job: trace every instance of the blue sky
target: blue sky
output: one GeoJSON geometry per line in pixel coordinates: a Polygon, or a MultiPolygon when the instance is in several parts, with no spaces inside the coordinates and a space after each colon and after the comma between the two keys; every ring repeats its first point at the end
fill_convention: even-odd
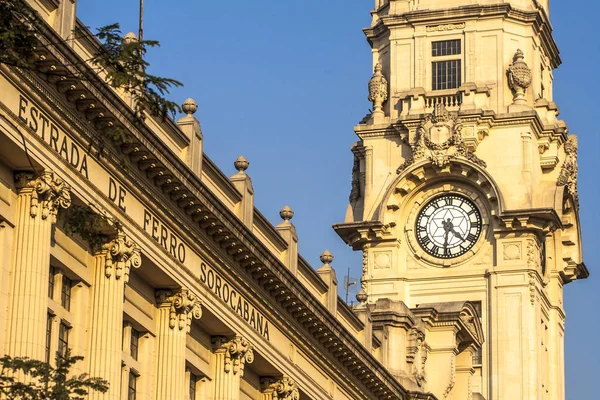
{"type": "MultiPolygon", "coordinates": [[[[169,2],[145,0],[145,38],[160,40],[161,47],[148,53],[152,73],[181,80],[186,86],[172,91],[170,98],[181,103],[186,97],[193,97],[200,106],[196,115],[202,124],[206,153],[228,175],[234,174],[233,162],[241,153],[248,158],[255,191],[255,204],[272,223],[279,223],[279,209],[288,203],[294,210],[301,254],[315,266],[320,265],[319,255],[326,248],[333,253],[340,284],[349,266],[357,276],[361,255],[352,252],[336,235],[330,225],[343,221],[350,190],[352,158],[349,148],[356,139],[352,128],[369,110],[366,86],[371,74],[370,50],[361,29],[369,24],[373,0],[318,0],[286,1],[246,0],[169,2]]],[[[565,286],[567,399],[596,397],[596,381],[600,371],[600,349],[592,344],[598,340],[600,294],[596,271],[600,255],[597,244],[600,234],[600,194],[597,175],[600,170],[597,99],[600,88],[595,68],[600,64],[600,55],[595,16],[600,13],[600,3],[593,0],[552,1],[551,20],[564,64],[555,72],[554,97],[571,132],[579,135],[580,199],[585,262],[592,278],[565,286]]],[[[78,0],[78,17],[92,28],[119,22],[124,32],[137,30],[138,0],[78,0]]]]}

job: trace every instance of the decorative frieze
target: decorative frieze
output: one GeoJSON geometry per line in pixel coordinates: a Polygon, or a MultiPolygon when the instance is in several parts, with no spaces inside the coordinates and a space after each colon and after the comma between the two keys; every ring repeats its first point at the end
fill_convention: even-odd
{"type": "Polygon", "coordinates": [[[169,313],[169,329],[185,330],[190,333],[191,323],[193,319],[201,319],[202,313],[201,302],[197,296],[192,293],[187,289],[181,289],[176,291],[168,290],[160,290],[156,292],[157,303],[162,306],[167,306],[170,308],[169,313]]]}
{"type": "Polygon", "coordinates": [[[438,25],[430,25],[426,27],[426,31],[429,32],[441,32],[455,30],[464,29],[466,25],[464,21],[459,23],[440,24],[438,25]]]}
{"type": "Polygon", "coordinates": [[[216,352],[222,352],[224,355],[223,371],[227,374],[231,373],[235,375],[239,373],[243,374],[244,367],[246,363],[251,364],[254,359],[253,346],[245,339],[240,336],[237,336],[230,340],[223,336],[216,336],[211,339],[216,352]]]}
{"type": "Polygon", "coordinates": [[[55,222],[57,213],[60,208],[68,208],[71,204],[70,189],[69,185],[51,171],[44,171],[41,175],[37,176],[30,172],[19,172],[15,174],[16,188],[20,194],[31,193],[30,210],[30,216],[34,219],[38,214],[41,206],[41,216],[43,220],[50,218],[51,222],[55,222]]]}

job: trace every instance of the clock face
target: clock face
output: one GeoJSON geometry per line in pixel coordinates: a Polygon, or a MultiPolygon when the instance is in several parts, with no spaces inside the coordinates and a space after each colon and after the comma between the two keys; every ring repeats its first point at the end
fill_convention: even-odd
{"type": "Polygon", "coordinates": [[[415,230],[418,242],[425,252],[435,257],[447,259],[461,256],[474,246],[480,235],[482,227],[482,222],[480,212],[472,201],[465,197],[453,194],[448,194],[437,197],[426,203],[417,216],[415,230]]]}

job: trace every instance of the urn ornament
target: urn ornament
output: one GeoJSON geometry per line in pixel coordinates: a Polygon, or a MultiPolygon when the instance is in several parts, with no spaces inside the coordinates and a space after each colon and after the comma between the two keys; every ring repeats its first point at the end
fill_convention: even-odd
{"type": "Polygon", "coordinates": [[[513,58],[513,63],[510,64],[507,71],[508,83],[510,88],[514,94],[513,103],[524,105],[526,104],[525,93],[526,89],[531,85],[532,79],[531,71],[527,64],[524,61],[524,53],[518,48],[513,58]]]}

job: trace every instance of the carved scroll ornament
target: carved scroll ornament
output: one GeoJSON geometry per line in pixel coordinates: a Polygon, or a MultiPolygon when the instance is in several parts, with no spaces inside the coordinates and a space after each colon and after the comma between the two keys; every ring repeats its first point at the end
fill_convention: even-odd
{"type": "Polygon", "coordinates": [[[56,222],[56,216],[60,208],[67,208],[71,205],[70,186],[57,176],[51,171],[44,171],[41,175],[36,177],[32,172],[22,172],[15,174],[16,187],[20,194],[24,194],[31,193],[30,215],[33,219],[38,215],[40,206],[42,207],[41,216],[44,221],[50,217],[52,222],[56,222]]]}
{"type": "Polygon", "coordinates": [[[129,279],[129,273],[131,268],[139,268],[141,265],[141,251],[138,246],[121,231],[119,231],[116,238],[110,242],[103,246],[106,251],[107,249],[105,268],[105,277],[110,278],[114,272],[116,280],[123,278],[124,283],[127,283],[129,279]]]}
{"type": "Polygon", "coordinates": [[[426,115],[424,120],[417,129],[417,135],[415,143],[411,146],[412,150],[412,155],[397,170],[398,175],[411,165],[422,160],[427,160],[437,167],[442,167],[450,163],[451,160],[462,158],[482,167],[486,168],[486,163],[475,155],[465,144],[462,137],[462,125],[457,113],[452,113],[448,112],[443,104],[436,104],[435,108],[433,113],[426,115]]]}
{"type": "Polygon", "coordinates": [[[264,393],[271,392],[273,400],[300,400],[300,395],[298,386],[294,380],[287,376],[284,376],[278,379],[273,377],[261,377],[261,386],[264,393]]]}
{"type": "Polygon", "coordinates": [[[160,290],[156,292],[157,302],[160,304],[166,304],[170,307],[169,318],[169,327],[172,329],[177,329],[181,331],[185,329],[188,334],[191,328],[191,323],[193,319],[200,319],[202,315],[201,301],[192,293],[187,289],[173,290],[160,290]]]}
{"type": "Polygon", "coordinates": [[[222,336],[217,336],[212,338],[212,342],[215,348],[218,350],[224,351],[225,355],[224,372],[228,373],[232,372],[234,375],[240,372],[243,374],[243,370],[246,363],[251,364],[254,360],[253,346],[245,339],[239,336],[237,336],[230,340],[222,336]]]}

